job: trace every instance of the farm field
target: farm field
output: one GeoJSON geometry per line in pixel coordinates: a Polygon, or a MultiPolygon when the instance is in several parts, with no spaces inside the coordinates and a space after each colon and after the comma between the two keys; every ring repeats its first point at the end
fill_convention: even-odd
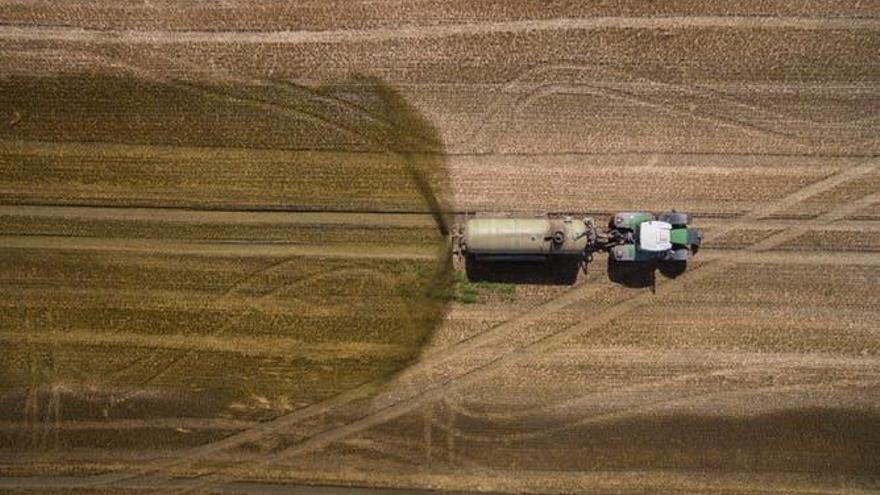
{"type": "Polygon", "coordinates": [[[869,2],[653,2],[296,2],[231,0],[214,6],[164,0],[137,4],[77,0],[63,4],[14,0],[0,7],[0,493],[351,493],[585,493],[873,493],[880,489],[880,96],[880,9],[869,2]],[[468,214],[565,212],[605,220],[617,210],[688,211],[707,237],[699,254],[678,277],[618,272],[600,254],[568,285],[535,267],[499,266],[486,281],[469,280],[448,247],[451,226],[468,214]]]}

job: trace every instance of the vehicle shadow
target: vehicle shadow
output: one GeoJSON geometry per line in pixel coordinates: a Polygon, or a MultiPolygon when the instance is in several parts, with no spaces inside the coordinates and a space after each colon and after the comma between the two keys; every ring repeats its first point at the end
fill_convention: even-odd
{"type": "Polygon", "coordinates": [[[581,268],[582,264],[577,257],[566,257],[552,258],[545,261],[479,261],[473,257],[469,256],[465,260],[466,275],[470,282],[487,282],[521,284],[554,285],[572,285],[577,281],[578,273],[581,268]]]}
{"type": "Polygon", "coordinates": [[[684,273],[687,267],[687,261],[615,261],[609,257],[607,263],[607,273],[610,281],[632,288],[654,287],[656,274],[658,271],[667,278],[673,279],[684,273]]]}
{"type": "MultiPolygon", "coordinates": [[[[465,257],[465,268],[467,279],[471,282],[488,282],[518,284],[557,285],[574,285],[584,264],[576,257],[551,258],[544,261],[480,261],[473,257],[465,257]]],[[[686,272],[687,262],[683,261],[633,261],[627,262],[615,261],[609,258],[607,262],[607,275],[610,281],[631,288],[640,288],[653,287],[657,272],[667,278],[673,279],[686,272]]]]}

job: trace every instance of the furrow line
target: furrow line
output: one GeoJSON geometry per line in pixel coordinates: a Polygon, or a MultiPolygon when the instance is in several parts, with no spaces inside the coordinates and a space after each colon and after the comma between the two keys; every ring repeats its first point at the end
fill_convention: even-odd
{"type": "Polygon", "coordinates": [[[468,23],[427,26],[408,26],[396,28],[379,28],[366,30],[352,29],[314,31],[305,30],[261,31],[196,31],[97,29],[57,26],[0,25],[0,39],[12,41],[60,41],[64,42],[161,45],[176,44],[230,43],[241,44],[281,44],[381,42],[397,40],[425,40],[463,36],[475,36],[493,34],[571,30],[583,31],[609,29],[772,29],[874,31],[880,30],[880,18],[832,18],[785,16],[697,16],[637,17],[608,16],[596,17],[468,23]]]}

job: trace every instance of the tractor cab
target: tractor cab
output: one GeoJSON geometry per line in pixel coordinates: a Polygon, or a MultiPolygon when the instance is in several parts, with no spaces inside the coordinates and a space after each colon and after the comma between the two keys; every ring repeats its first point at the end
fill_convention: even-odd
{"type": "Polygon", "coordinates": [[[638,238],[639,242],[639,249],[650,252],[661,252],[671,250],[673,245],[671,239],[672,225],[666,222],[656,221],[646,221],[640,225],[638,238]]]}

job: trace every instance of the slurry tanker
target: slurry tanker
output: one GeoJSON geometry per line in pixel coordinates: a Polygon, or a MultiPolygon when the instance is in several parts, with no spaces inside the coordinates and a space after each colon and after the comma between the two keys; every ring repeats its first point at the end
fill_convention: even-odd
{"type": "Polygon", "coordinates": [[[544,261],[554,257],[579,257],[585,262],[590,260],[594,252],[605,251],[614,262],[685,262],[696,253],[702,241],[702,230],[688,227],[689,215],[672,210],[656,216],[647,212],[621,212],[614,215],[605,230],[598,228],[592,218],[575,219],[571,216],[550,215],[534,218],[508,218],[476,217],[467,219],[455,234],[454,243],[457,253],[480,262],[505,261],[544,261]]]}

